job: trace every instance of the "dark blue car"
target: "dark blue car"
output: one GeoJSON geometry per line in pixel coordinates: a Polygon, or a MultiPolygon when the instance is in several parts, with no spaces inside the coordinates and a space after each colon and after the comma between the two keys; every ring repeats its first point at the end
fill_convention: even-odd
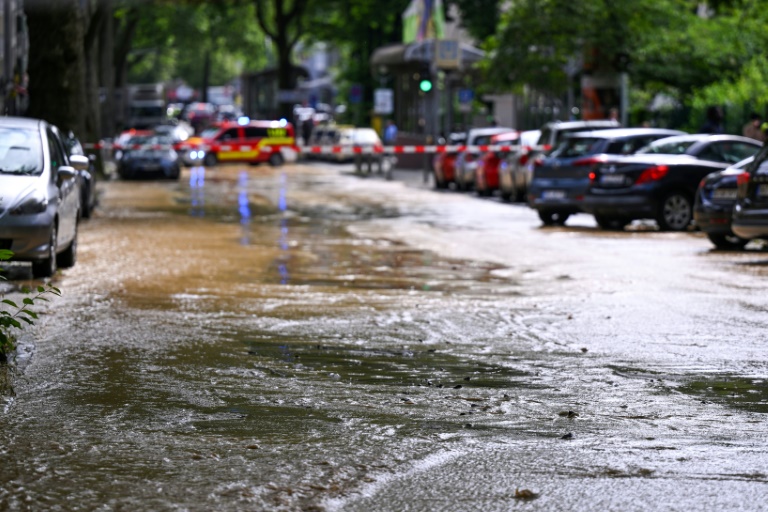
{"type": "Polygon", "coordinates": [[[574,133],[569,135],[545,158],[535,162],[533,174],[528,193],[528,205],[537,211],[544,225],[564,224],[570,215],[583,211],[582,205],[585,194],[590,184],[590,174],[595,166],[605,161],[609,155],[630,155],[656,140],[685,133],[677,130],[646,128],[618,128],[613,129],[574,133]]]}

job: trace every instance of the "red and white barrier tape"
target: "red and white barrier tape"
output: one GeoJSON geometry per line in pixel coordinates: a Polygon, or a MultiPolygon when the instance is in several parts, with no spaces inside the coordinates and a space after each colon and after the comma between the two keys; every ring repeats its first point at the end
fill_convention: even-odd
{"type": "MultiPolygon", "coordinates": [[[[548,149],[544,147],[536,147],[513,145],[497,145],[409,145],[387,146],[350,146],[344,145],[322,146],[269,146],[245,145],[221,147],[226,151],[240,151],[244,152],[256,150],[266,152],[279,151],[284,147],[303,154],[430,154],[461,152],[466,151],[480,153],[493,151],[510,152],[522,150],[529,151],[536,149],[548,149]]],[[[125,149],[113,144],[100,142],[83,144],[85,148],[100,150],[125,149]]],[[[180,149],[186,151],[200,148],[194,147],[186,147],[182,145],[180,149]]],[[[137,149],[135,146],[130,149],[137,149]]]]}

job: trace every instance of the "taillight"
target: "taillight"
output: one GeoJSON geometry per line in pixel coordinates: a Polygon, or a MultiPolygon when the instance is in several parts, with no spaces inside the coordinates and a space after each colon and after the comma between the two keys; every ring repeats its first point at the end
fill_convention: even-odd
{"type": "Polygon", "coordinates": [[[529,155],[528,154],[524,154],[520,156],[519,161],[519,165],[521,166],[525,166],[529,159],[529,155]]]}
{"type": "Polygon", "coordinates": [[[590,172],[588,176],[590,181],[592,182],[596,181],[597,177],[597,174],[594,172],[590,172]]]}
{"type": "Polygon", "coordinates": [[[659,180],[665,177],[668,171],[668,166],[664,165],[658,165],[646,169],[642,172],[636,181],[635,184],[639,185],[645,183],[659,180]]]}
{"type": "Polygon", "coordinates": [[[743,172],[737,176],[737,186],[741,186],[748,185],[748,184],[750,180],[750,174],[747,172],[743,172]]]}
{"type": "Polygon", "coordinates": [[[743,172],[737,176],[737,193],[739,198],[747,198],[747,191],[751,176],[748,172],[743,172]]]}

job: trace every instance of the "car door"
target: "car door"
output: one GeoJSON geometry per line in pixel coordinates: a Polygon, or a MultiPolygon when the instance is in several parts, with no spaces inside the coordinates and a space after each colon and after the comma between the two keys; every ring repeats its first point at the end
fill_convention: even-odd
{"type": "Polygon", "coordinates": [[[57,212],[59,221],[58,225],[57,242],[58,247],[66,246],[72,240],[75,235],[77,224],[78,212],[80,205],[80,193],[77,179],[65,179],[59,175],[60,168],[69,165],[63,143],[53,129],[49,127],[46,130],[49,154],[52,185],[56,188],[58,195],[58,205],[57,212]]]}
{"type": "Polygon", "coordinates": [[[219,148],[217,156],[219,161],[234,161],[240,159],[239,148],[241,142],[240,137],[239,127],[232,127],[223,131],[217,138],[219,148]]]}

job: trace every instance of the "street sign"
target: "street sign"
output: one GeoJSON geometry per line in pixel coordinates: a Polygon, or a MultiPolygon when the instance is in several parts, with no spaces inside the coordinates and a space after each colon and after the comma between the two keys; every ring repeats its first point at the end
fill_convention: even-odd
{"type": "Polygon", "coordinates": [[[460,46],[458,40],[437,40],[436,43],[437,46],[435,58],[435,64],[438,69],[458,69],[460,66],[460,46]]]}
{"type": "Polygon", "coordinates": [[[471,112],[472,106],[472,101],[474,97],[474,91],[471,89],[460,89],[458,92],[459,107],[459,111],[463,113],[471,112]]]}
{"type": "Polygon", "coordinates": [[[386,115],[393,113],[393,89],[382,88],[374,90],[374,113],[386,115]]]}
{"type": "Polygon", "coordinates": [[[354,104],[361,103],[362,99],[363,92],[363,88],[361,84],[352,84],[350,88],[350,96],[349,101],[354,104]]]}

